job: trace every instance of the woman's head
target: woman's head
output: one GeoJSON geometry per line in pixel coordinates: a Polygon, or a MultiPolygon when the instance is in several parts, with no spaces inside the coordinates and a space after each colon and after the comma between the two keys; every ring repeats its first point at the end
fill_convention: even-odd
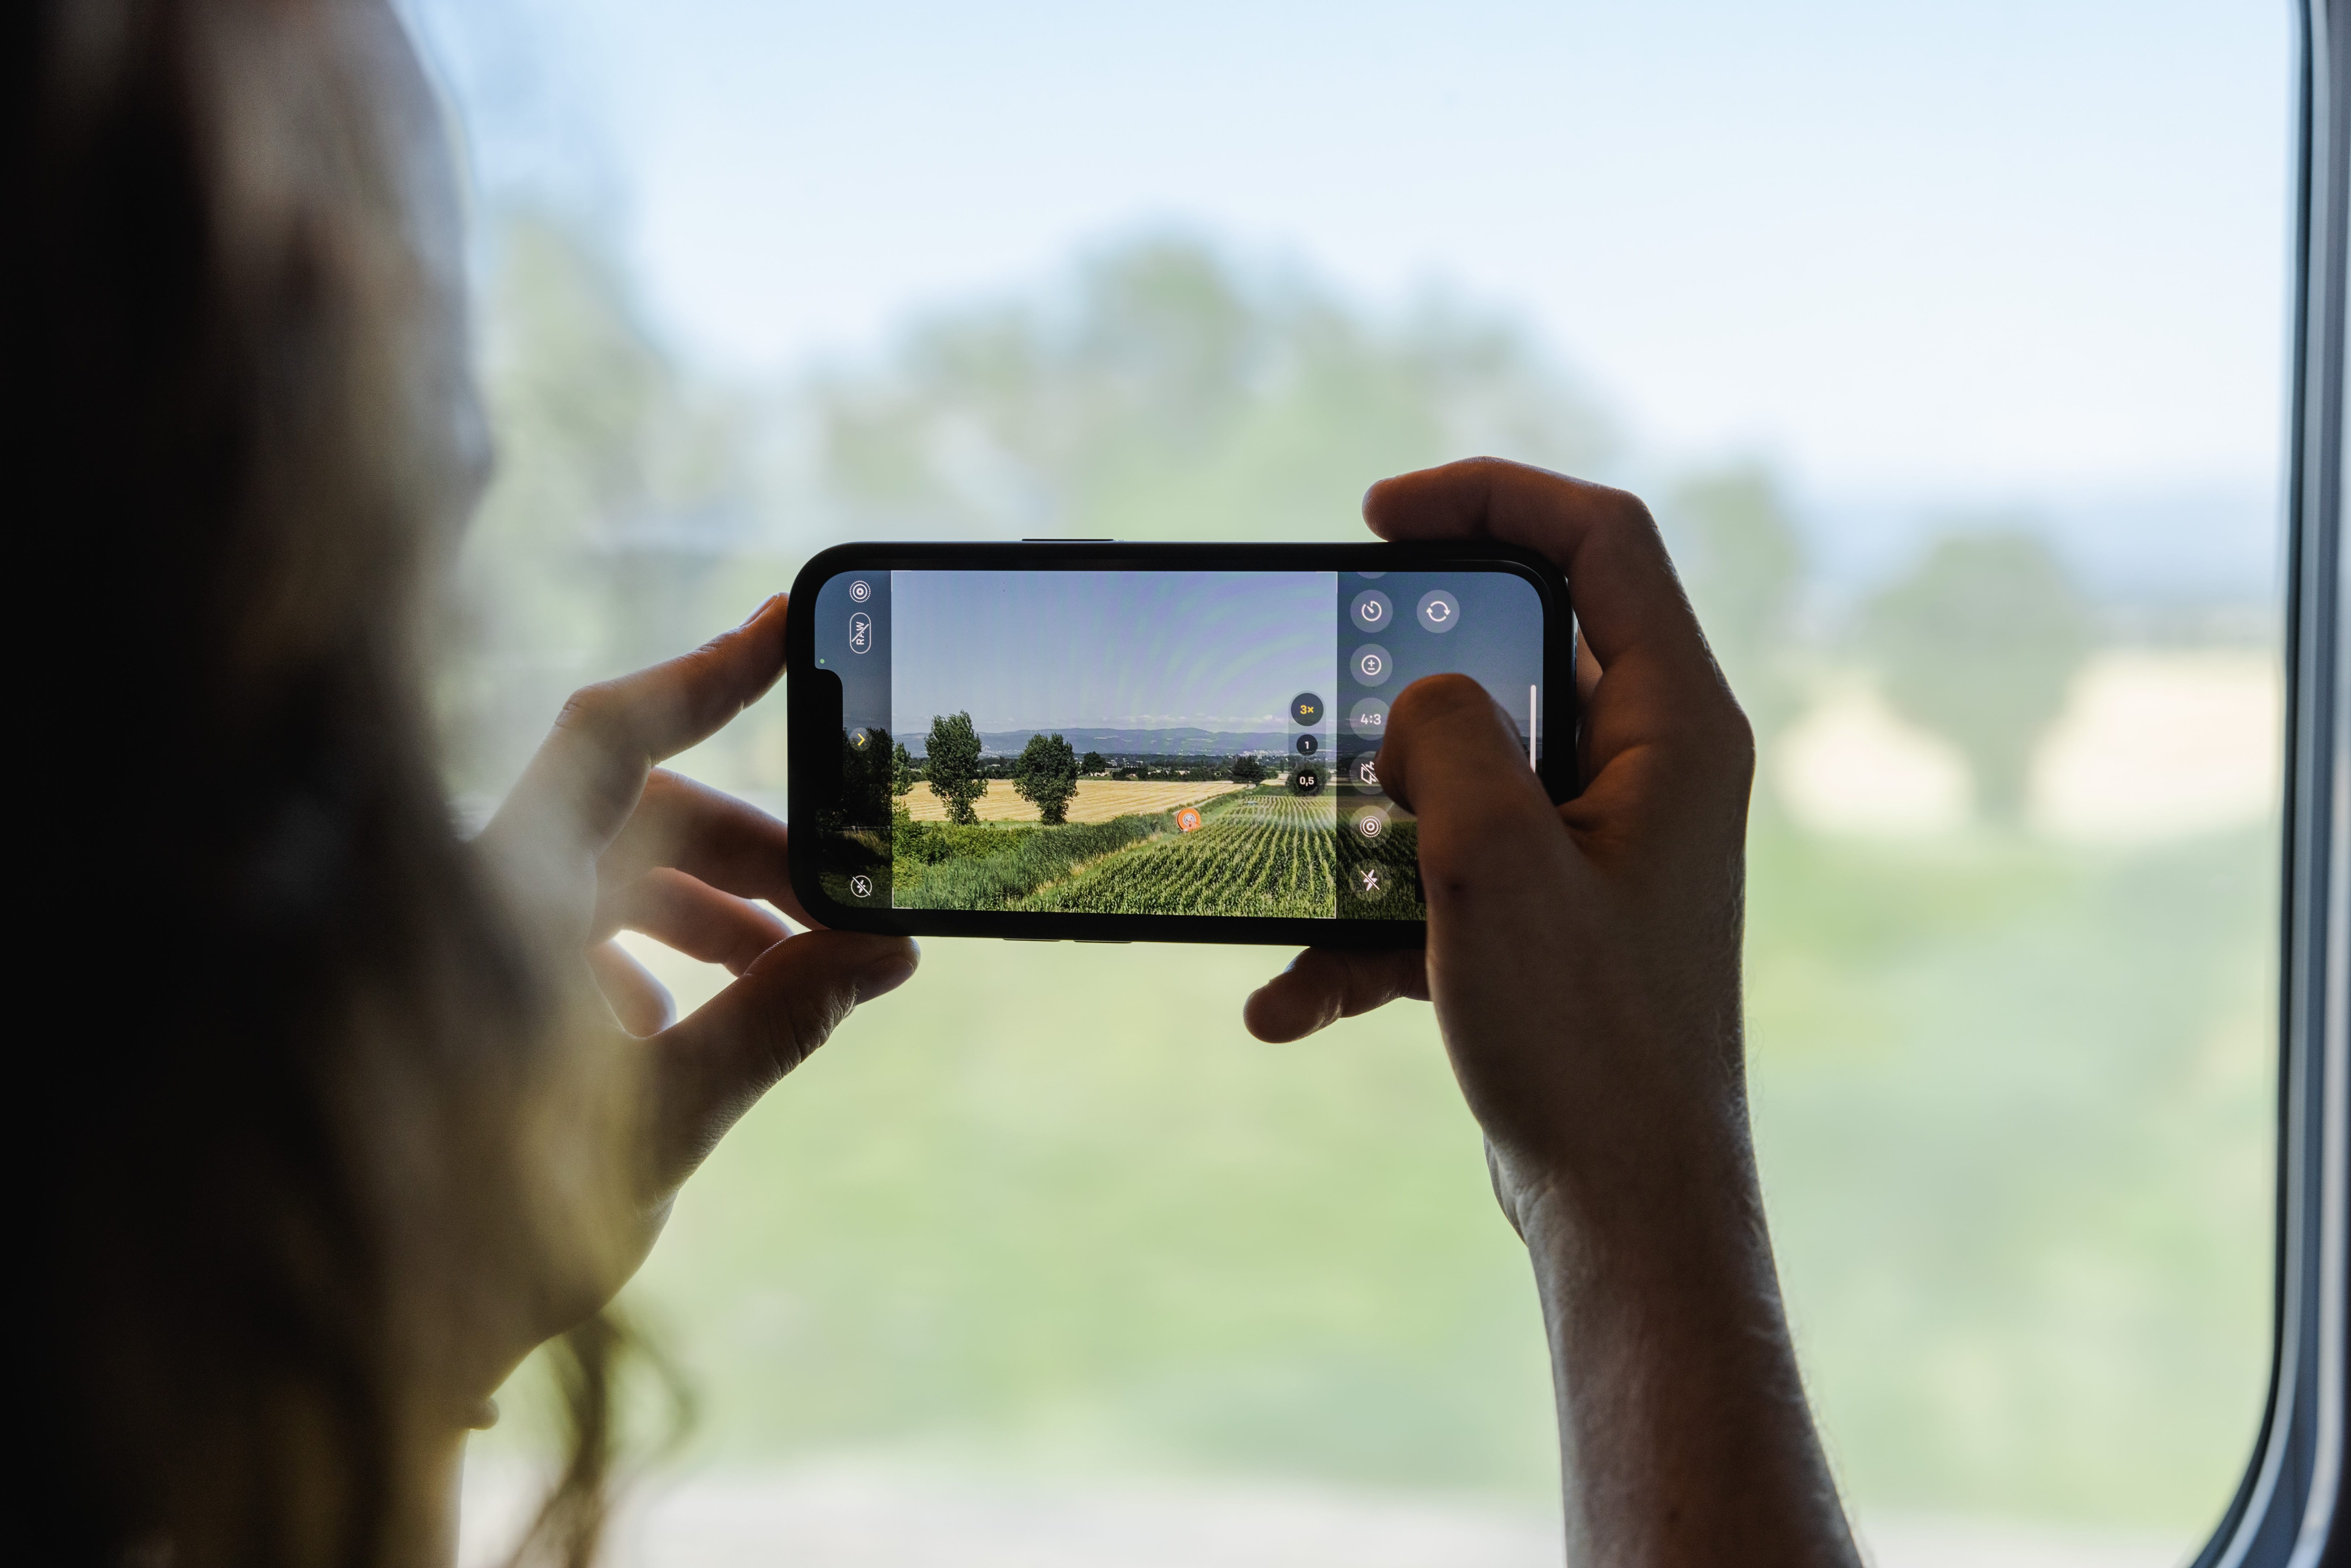
{"type": "Polygon", "coordinates": [[[144,1542],[181,1563],[370,1562],[424,1518],[433,1437],[496,1380],[512,1295],[484,1284],[519,1270],[545,1278],[536,1310],[559,1315],[577,1205],[610,1209],[597,1173],[554,1169],[533,1127],[610,1099],[572,1067],[549,971],[450,827],[434,758],[420,650],[436,585],[486,469],[486,438],[466,368],[462,250],[450,159],[429,89],[397,21],[382,0],[38,0],[17,12],[7,139],[9,374],[17,385],[11,532],[21,611],[48,629],[23,700],[43,763],[28,851],[39,977],[61,1009],[29,1039],[16,1141],[33,1166],[35,1331],[16,1350],[38,1419],[59,1432],[31,1533],[60,1558],[114,1559],[144,1542]]]}

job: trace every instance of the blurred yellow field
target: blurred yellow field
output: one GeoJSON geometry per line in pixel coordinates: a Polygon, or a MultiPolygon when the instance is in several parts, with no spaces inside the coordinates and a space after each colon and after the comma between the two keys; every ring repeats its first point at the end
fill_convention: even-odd
{"type": "MultiPolygon", "coordinates": [[[[1199,803],[1243,787],[1228,781],[1124,781],[1081,778],[1067,816],[1071,822],[1097,822],[1133,813],[1172,810],[1186,805],[1199,803]]],[[[1039,821],[1039,808],[1016,794],[1010,780],[989,780],[987,792],[975,803],[978,818],[986,821],[1039,821]]],[[[946,806],[926,784],[918,783],[904,800],[914,821],[946,821],[946,806]]]]}

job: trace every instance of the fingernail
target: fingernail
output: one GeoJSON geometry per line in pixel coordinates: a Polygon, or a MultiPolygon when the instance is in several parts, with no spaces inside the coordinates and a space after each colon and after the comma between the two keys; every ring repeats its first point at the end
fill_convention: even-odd
{"type": "Polygon", "coordinates": [[[860,972],[856,979],[858,999],[861,1004],[887,994],[903,985],[916,970],[920,958],[919,946],[909,939],[904,946],[892,947],[860,972]]]}
{"type": "Polygon", "coordinates": [[[757,621],[785,595],[779,592],[767,596],[741,625],[747,626],[757,621]]]}

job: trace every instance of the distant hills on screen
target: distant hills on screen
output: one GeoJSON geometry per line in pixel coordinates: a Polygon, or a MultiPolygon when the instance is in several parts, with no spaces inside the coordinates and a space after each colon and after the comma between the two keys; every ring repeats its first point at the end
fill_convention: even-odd
{"type": "MultiPolygon", "coordinates": [[[[1229,755],[1245,751],[1283,751],[1290,743],[1288,730],[1228,731],[1186,727],[1162,728],[1104,728],[1050,727],[1045,728],[981,732],[983,756],[1017,756],[1036,734],[1061,734],[1080,755],[1092,750],[1108,755],[1205,756],[1229,755]]],[[[926,750],[927,725],[900,737],[912,755],[924,756],[926,750]]]]}

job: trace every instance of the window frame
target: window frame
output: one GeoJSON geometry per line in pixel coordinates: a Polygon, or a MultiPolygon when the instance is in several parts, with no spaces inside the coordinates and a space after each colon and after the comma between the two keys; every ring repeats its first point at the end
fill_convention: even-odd
{"type": "Polygon", "coordinates": [[[2194,1568],[2322,1568],[2351,1563],[2351,1532],[2340,1524],[2346,1441],[2346,1251],[2351,1245],[2351,1120],[2346,1023],[2351,1023],[2351,642],[2344,619],[2351,596],[2351,564],[2342,539],[2346,298],[2351,155],[2351,0],[2301,0],[2299,14],[2298,191],[2286,502],[2286,743],[2280,998],[2279,1154],[2274,1352],[2267,1406],[2245,1478],[2194,1568]]]}

